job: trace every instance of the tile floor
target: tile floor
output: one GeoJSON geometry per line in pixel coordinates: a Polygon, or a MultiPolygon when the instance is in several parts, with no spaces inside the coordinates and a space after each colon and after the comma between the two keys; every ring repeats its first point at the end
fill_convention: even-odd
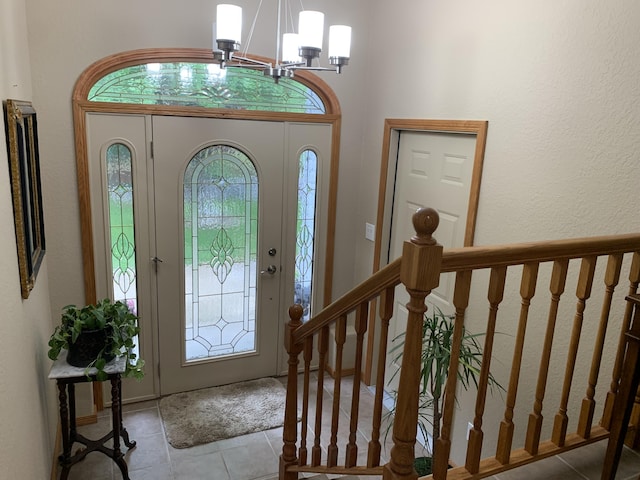
{"type": "MultiPolygon", "coordinates": [[[[123,420],[132,440],[137,441],[137,446],[125,453],[131,480],[277,480],[278,460],[282,445],[282,428],[265,431],[185,449],[175,449],[166,441],[157,400],[123,406],[123,420]]],[[[600,442],[595,444],[535,463],[531,465],[495,476],[493,480],[599,480],[606,442],[600,442]]],[[[121,480],[120,471],[111,460],[99,452],[92,452],[86,459],[72,467],[68,480],[121,480]]],[[[625,448],[618,470],[616,480],[637,480],[640,473],[640,454],[625,448]]],[[[98,418],[97,424],[80,427],[79,431],[89,438],[98,438],[110,430],[110,413],[106,409],[98,418]]],[[[365,403],[372,400],[372,393],[364,386],[360,391],[365,403]]],[[[326,475],[314,476],[314,480],[327,480],[326,475]]],[[[357,477],[340,477],[347,480],[358,480],[357,477]]],[[[377,477],[362,477],[362,479],[373,479],[377,477]]],[[[343,392],[350,390],[343,387],[343,392]]]]}

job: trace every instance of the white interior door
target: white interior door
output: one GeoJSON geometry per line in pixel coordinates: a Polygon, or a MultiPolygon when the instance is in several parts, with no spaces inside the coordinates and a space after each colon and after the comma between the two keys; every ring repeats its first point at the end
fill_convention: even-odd
{"type": "Polygon", "coordinates": [[[166,394],[276,374],[281,321],[280,306],[283,200],[284,123],[273,122],[171,117],[154,117],[153,121],[158,309],[161,393],[166,394]]]}
{"type": "MultiPolygon", "coordinates": [[[[471,186],[476,139],[475,135],[429,132],[401,131],[400,136],[396,172],[390,239],[389,260],[393,260],[401,256],[404,241],[410,239],[415,233],[412,222],[412,215],[421,207],[432,207],[439,213],[440,223],[434,235],[438,242],[446,248],[463,247],[471,186]]],[[[408,294],[401,285],[396,291],[394,313],[390,326],[389,338],[393,340],[406,330],[408,294]]],[[[446,314],[451,314],[454,279],[453,275],[443,275],[440,280],[440,284],[427,299],[427,303],[438,307],[446,314]]],[[[395,361],[399,352],[388,352],[387,382],[392,378],[400,365],[395,361]]],[[[394,390],[398,379],[397,374],[388,389],[394,390]]],[[[390,349],[396,344],[391,342],[390,349]]]]}

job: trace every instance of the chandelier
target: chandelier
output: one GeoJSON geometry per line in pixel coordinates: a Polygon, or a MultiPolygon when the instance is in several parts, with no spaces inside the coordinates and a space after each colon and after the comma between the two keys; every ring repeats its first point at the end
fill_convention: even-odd
{"type": "Polygon", "coordinates": [[[242,7],[229,4],[218,4],[216,18],[214,25],[215,39],[214,60],[221,68],[232,67],[241,67],[262,70],[265,76],[271,76],[277,83],[280,78],[292,78],[296,70],[327,71],[341,73],[344,66],[348,64],[350,53],[351,27],[344,25],[332,25],[329,29],[329,62],[332,67],[323,67],[318,64],[314,65],[314,60],[318,59],[322,50],[324,26],[324,14],[317,11],[303,10],[299,13],[298,24],[298,33],[290,32],[281,35],[281,23],[283,17],[291,19],[291,14],[287,1],[283,12],[282,0],[278,0],[276,30],[276,47],[275,64],[260,61],[245,56],[262,3],[261,0],[252,25],[243,55],[236,54],[241,47],[242,24],[242,7]]]}

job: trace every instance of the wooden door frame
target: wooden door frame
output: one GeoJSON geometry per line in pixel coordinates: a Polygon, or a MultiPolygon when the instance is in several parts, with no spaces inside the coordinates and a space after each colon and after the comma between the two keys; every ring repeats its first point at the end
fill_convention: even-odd
{"type": "MultiPolygon", "coordinates": [[[[394,177],[389,177],[391,164],[396,161],[400,133],[404,131],[441,133],[468,134],[476,135],[476,142],[474,157],[464,241],[464,246],[472,246],[474,239],[481,180],[488,127],[488,121],[480,120],[443,120],[421,119],[385,119],[382,149],[380,178],[376,222],[373,267],[372,274],[381,269],[383,246],[388,246],[390,241],[388,227],[392,212],[388,206],[393,190],[389,188],[394,182],[394,177]]],[[[367,384],[371,384],[373,371],[375,328],[370,328],[367,337],[367,345],[363,378],[367,384]]],[[[370,324],[375,326],[376,308],[375,302],[370,311],[370,324]]]]}
{"type": "MultiPolygon", "coordinates": [[[[88,100],[89,93],[94,84],[106,75],[126,67],[148,63],[194,62],[199,63],[213,63],[212,50],[191,48],[153,48],[128,51],[108,56],[93,63],[81,73],[74,87],[72,99],[77,178],[80,214],[82,257],[84,280],[85,303],[95,303],[97,299],[95,276],[91,204],[90,199],[88,154],[86,131],[86,114],[90,112],[105,113],[198,117],[330,124],[332,128],[331,138],[330,181],[327,208],[328,213],[324,267],[325,282],[322,291],[321,305],[326,306],[331,302],[334,264],[341,121],[341,109],[336,95],[328,84],[315,74],[308,71],[296,72],[295,80],[309,87],[321,98],[326,110],[326,114],[307,114],[299,113],[220,109],[163,105],[144,105],[120,103],[93,102],[88,100]]],[[[99,410],[103,407],[102,390],[94,387],[94,401],[99,410]]],[[[265,62],[273,62],[273,59],[252,55],[247,56],[265,62]]]]}

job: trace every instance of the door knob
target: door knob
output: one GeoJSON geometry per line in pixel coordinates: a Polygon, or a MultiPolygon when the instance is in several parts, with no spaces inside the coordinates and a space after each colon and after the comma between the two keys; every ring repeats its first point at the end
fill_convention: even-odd
{"type": "Polygon", "coordinates": [[[267,274],[269,275],[273,275],[276,273],[277,269],[278,268],[274,265],[270,265],[264,270],[260,271],[260,274],[263,275],[267,274]]]}

